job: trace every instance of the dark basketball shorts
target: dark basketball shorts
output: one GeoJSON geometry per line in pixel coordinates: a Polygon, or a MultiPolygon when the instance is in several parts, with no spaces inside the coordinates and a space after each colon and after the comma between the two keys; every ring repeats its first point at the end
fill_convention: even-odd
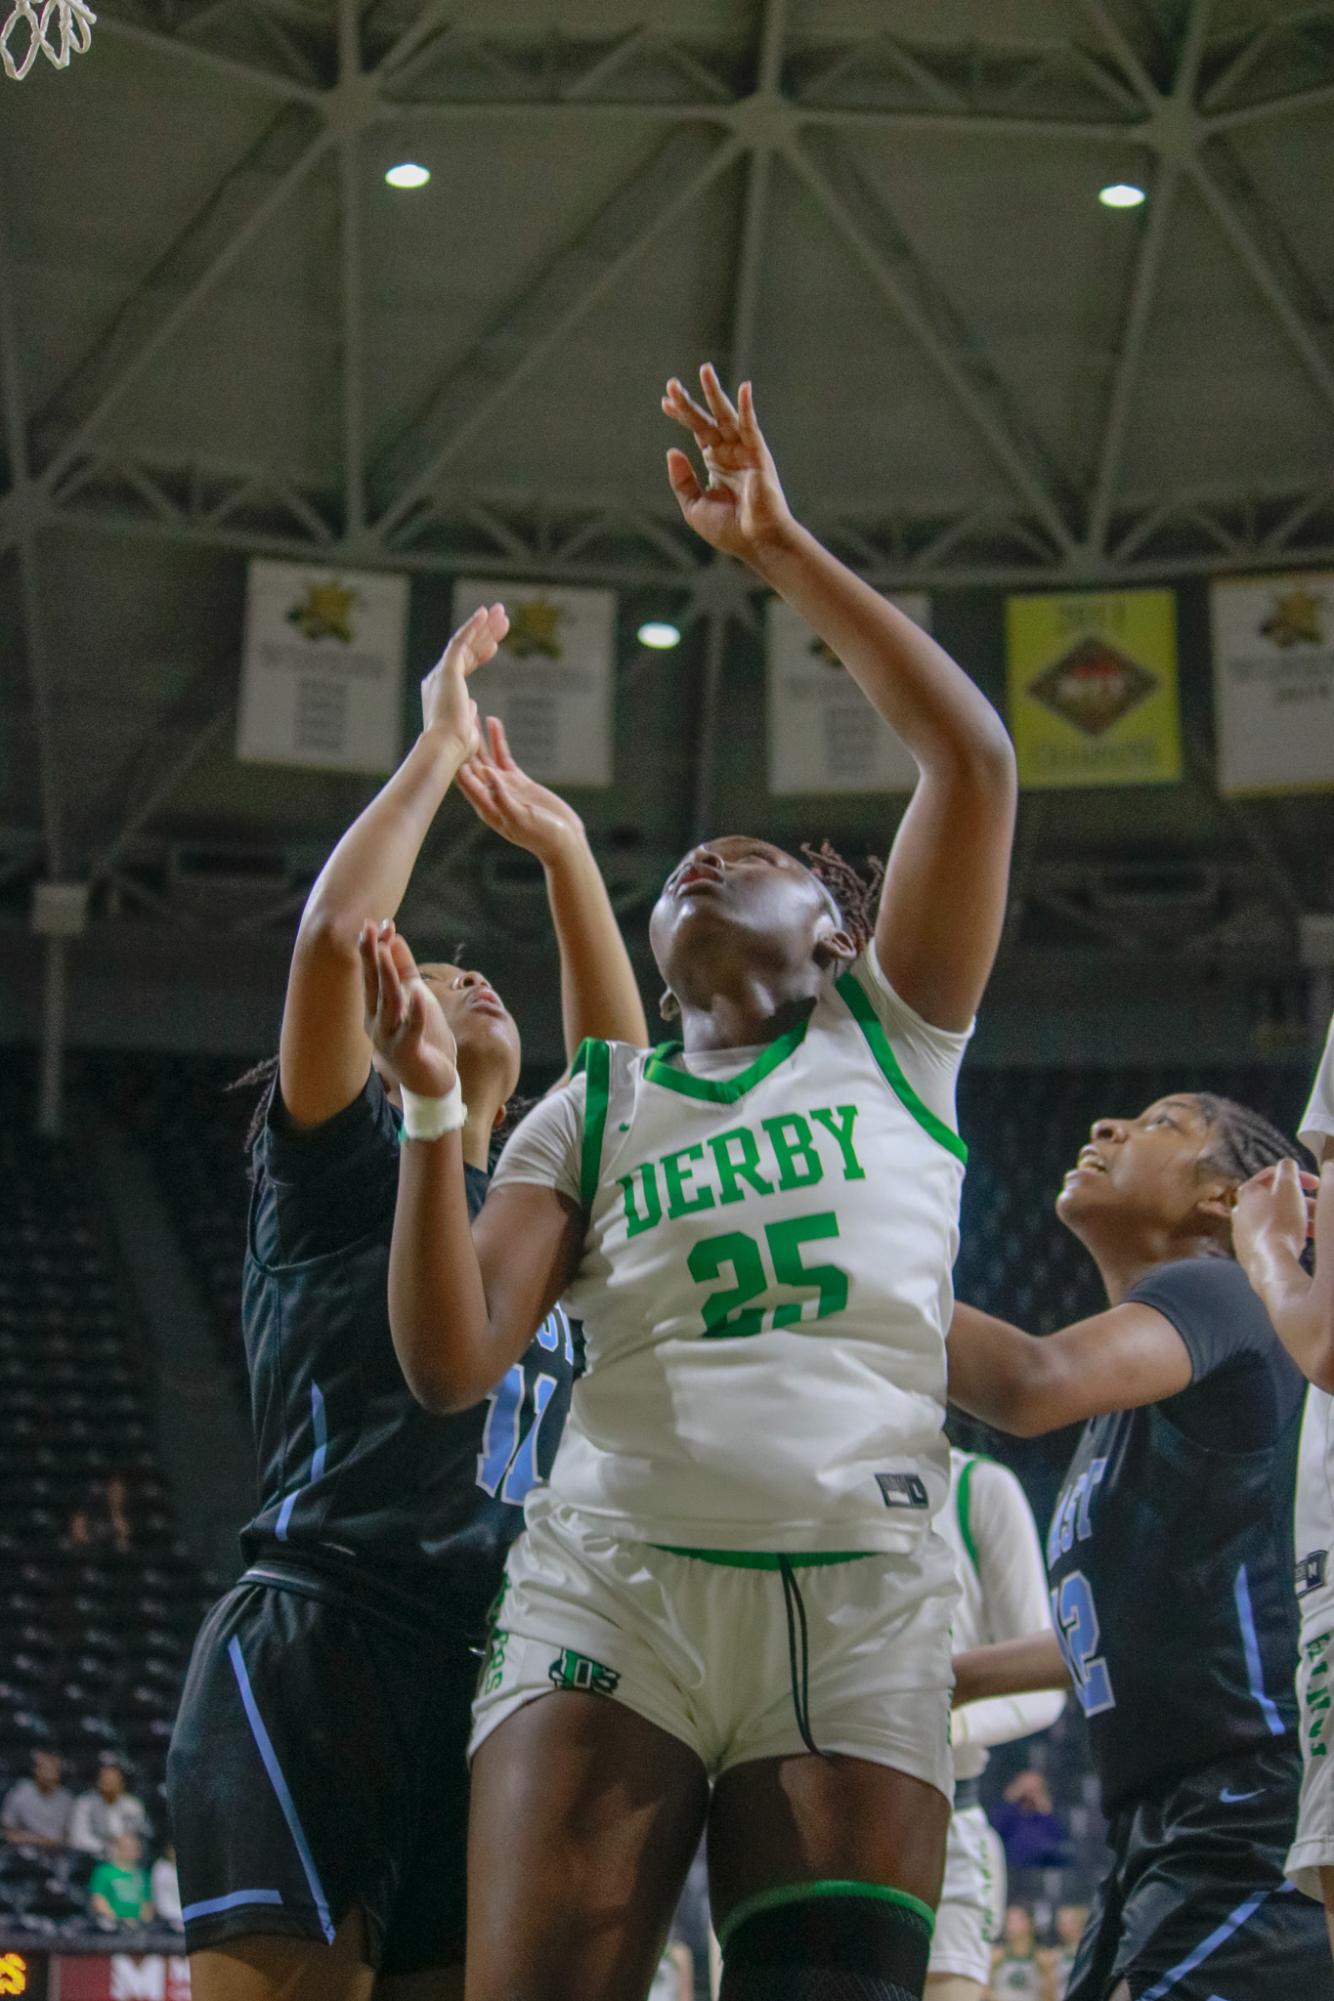
{"type": "Polygon", "coordinates": [[[245,1578],[211,1610],[197,1638],[168,1757],[168,1801],[177,1854],[188,1951],[198,1952],[256,1932],[327,1941],[355,1905],[366,1913],[370,1963],[394,1974],[462,1963],[465,1905],[468,1784],[466,1753],[478,1661],[462,1643],[420,1637],[373,1614],[245,1578]]]}
{"type": "Polygon", "coordinates": [[[1323,1909],[1287,1881],[1284,1868],[1297,1809],[1297,1774],[1290,1746],[1275,1746],[1197,1774],[1115,1815],[1107,1834],[1114,1859],[1095,1896],[1067,1990],[1067,2001],[1105,2001],[1123,1979],[1137,2001],[1334,2001],[1334,1972],[1323,1909]]]}

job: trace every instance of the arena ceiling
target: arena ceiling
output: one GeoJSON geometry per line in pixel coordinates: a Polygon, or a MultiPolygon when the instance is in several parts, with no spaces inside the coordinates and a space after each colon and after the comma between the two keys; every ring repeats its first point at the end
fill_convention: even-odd
{"type": "MultiPolygon", "coordinates": [[[[210,840],[278,858],[232,880],[231,944],[286,925],[320,849],[365,792],[347,780],[242,768],[230,754],[245,556],[258,551],[396,568],[415,577],[414,646],[423,666],[459,571],[608,583],[684,614],[689,643],[651,686],[642,661],[626,668],[622,732],[655,744],[589,812],[648,876],[696,826],[763,793],[731,772],[729,747],[759,720],[728,712],[729,647],[745,632],[746,602],[682,528],[664,482],[660,383],[708,354],[731,376],[750,372],[791,493],[811,523],[876,582],[947,592],[1197,576],[1334,559],[1334,7],[1273,0],[377,0],[101,0],[91,53],[0,87],[0,307],[5,485],[0,495],[3,870],[16,900],[41,873],[92,881],[95,907],[192,924],[182,844],[210,840]],[[396,193],[382,172],[405,155],[431,167],[429,187],[396,193]],[[1147,189],[1142,209],[1108,211],[1096,194],[1115,180],[1147,189]]],[[[1075,877],[1117,859],[1240,873],[1231,900],[1201,896],[1203,938],[1289,945],[1298,911],[1328,905],[1329,803],[1245,807],[1216,799],[1198,738],[1185,788],[1029,810],[1020,860],[1025,893],[1088,940],[1135,942],[1140,920],[1075,877]]]]}

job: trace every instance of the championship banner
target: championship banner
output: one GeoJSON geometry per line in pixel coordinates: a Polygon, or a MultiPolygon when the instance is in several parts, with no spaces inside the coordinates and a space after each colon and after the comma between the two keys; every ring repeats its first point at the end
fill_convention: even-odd
{"type": "Polygon", "coordinates": [[[1211,599],[1219,787],[1224,794],[1334,789],[1334,572],[1311,572],[1258,578],[1220,580],[1212,586],[1211,599]]]}
{"type": "Polygon", "coordinates": [[[1015,745],[1021,786],[1030,789],[1148,784],[1175,781],[1181,774],[1175,599],[1169,590],[1014,596],[1006,604],[1009,724],[1015,745]]]}
{"type": "MultiPolygon", "coordinates": [[[[917,779],[917,767],[907,750],[878,717],[843,665],[784,600],[772,597],[766,611],[767,659],[768,790],[774,796],[814,793],[891,793],[912,791],[917,779]]],[[[930,599],[921,593],[893,598],[893,602],[919,625],[930,630],[930,599]]]]}
{"type": "Polygon", "coordinates": [[[409,587],[406,578],[258,559],[250,562],[236,756],[244,761],[381,773],[394,769],[401,752],[402,700],[409,587]]]}
{"type": "Polygon", "coordinates": [[[481,605],[500,601],[509,612],[510,631],[499,654],[476,674],[472,689],[482,715],[494,714],[503,722],[515,758],[533,777],[555,785],[606,787],[612,783],[612,700],[615,648],[615,597],[611,591],[460,578],[455,587],[453,613],[456,627],[481,605]]]}

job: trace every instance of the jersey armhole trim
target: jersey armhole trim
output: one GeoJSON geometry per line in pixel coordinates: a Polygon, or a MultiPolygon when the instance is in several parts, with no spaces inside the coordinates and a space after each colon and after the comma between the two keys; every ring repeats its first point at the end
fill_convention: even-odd
{"type": "Polygon", "coordinates": [[[968,1149],[963,1139],[932,1111],[916,1093],[904,1073],[872,1004],[856,975],[849,970],[836,981],[836,990],[854,1017],[882,1074],[904,1107],[927,1133],[964,1165],[968,1159],[968,1149]]]}
{"type": "Polygon", "coordinates": [[[970,1510],[972,1477],[976,1467],[980,1462],[978,1456],[971,1456],[965,1462],[961,1470],[956,1497],[957,1518],[963,1545],[975,1572],[980,1576],[980,1567],[978,1553],[972,1530],[970,1510]]]}
{"type": "Polygon", "coordinates": [[[591,1212],[600,1177],[603,1140],[609,1105],[610,1087],[610,1048],[605,1041],[585,1038],[576,1059],[576,1072],[581,1069],[587,1072],[587,1081],[584,1128],[581,1151],[580,1200],[585,1213],[591,1212]]]}

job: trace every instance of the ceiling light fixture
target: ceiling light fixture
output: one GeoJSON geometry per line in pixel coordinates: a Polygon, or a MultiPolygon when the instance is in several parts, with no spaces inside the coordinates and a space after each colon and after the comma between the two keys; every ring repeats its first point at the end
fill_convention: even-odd
{"type": "Polygon", "coordinates": [[[680,644],[682,635],[678,626],[665,620],[649,620],[638,628],[637,637],[640,645],[653,650],[671,650],[680,644]]]}
{"type": "Polygon", "coordinates": [[[1116,209],[1126,209],[1138,207],[1146,201],[1146,194],[1144,189],[1134,184],[1126,183],[1114,183],[1103,187],[1099,193],[1099,200],[1105,206],[1116,209]]]}
{"type": "Polygon", "coordinates": [[[415,189],[426,185],[431,179],[430,170],[421,164],[410,161],[405,161],[389,167],[384,176],[386,183],[397,189],[415,189]]]}

